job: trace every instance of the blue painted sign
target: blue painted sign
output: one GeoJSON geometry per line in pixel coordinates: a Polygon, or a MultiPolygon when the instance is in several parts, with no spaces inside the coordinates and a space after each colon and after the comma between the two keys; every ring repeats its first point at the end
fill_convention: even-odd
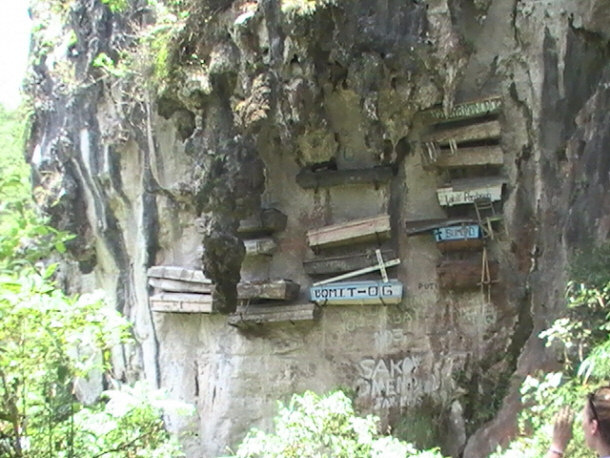
{"type": "Polygon", "coordinates": [[[471,239],[477,239],[481,238],[481,231],[479,225],[474,224],[472,225],[461,225],[444,227],[438,228],[433,231],[436,241],[440,242],[471,239]]]}
{"type": "Polygon", "coordinates": [[[317,286],[310,287],[310,301],[320,304],[343,304],[347,305],[368,304],[378,304],[383,305],[400,303],[402,298],[403,284],[396,280],[390,280],[389,282],[377,281],[361,281],[334,283],[325,284],[317,286]]]}

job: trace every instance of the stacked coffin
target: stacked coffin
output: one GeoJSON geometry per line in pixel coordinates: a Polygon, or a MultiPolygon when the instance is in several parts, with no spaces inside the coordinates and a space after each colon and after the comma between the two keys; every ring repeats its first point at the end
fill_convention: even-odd
{"type": "Polygon", "coordinates": [[[444,255],[437,267],[437,271],[440,287],[448,289],[465,289],[479,286],[486,287],[497,281],[498,271],[498,262],[489,259],[483,230],[477,221],[468,219],[450,219],[442,220],[407,221],[407,235],[414,235],[425,232],[431,232],[434,236],[438,248],[444,255]]]}
{"type": "Polygon", "coordinates": [[[269,256],[273,254],[276,248],[276,244],[272,236],[273,233],[282,231],[286,228],[287,218],[283,213],[276,209],[272,208],[263,209],[257,214],[250,218],[241,221],[238,228],[238,232],[244,244],[246,252],[246,256],[262,255],[269,256]]]}
{"type": "Polygon", "coordinates": [[[506,180],[497,173],[504,163],[503,153],[499,143],[501,136],[501,127],[498,118],[501,107],[501,100],[497,97],[457,104],[450,113],[446,115],[440,108],[423,112],[421,116],[428,125],[428,130],[422,137],[422,153],[423,161],[426,166],[444,170],[451,176],[453,170],[472,170],[468,178],[452,178],[436,190],[440,206],[451,207],[456,205],[471,204],[479,200],[500,201],[502,197],[502,188],[506,180]]]}
{"type": "Polygon", "coordinates": [[[311,321],[316,319],[318,315],[318,309],[313,303],[299,304],[291,304],[299,295],[300,286],[290,280],[283,279],[263,282],[242,282],[237,285],[238,298],[241,303],[234,314],[228,316],[228,324],[235,326],[245,326],[253,324],[280,322],[311,321]]]}
{"type": "Polygon", "coordinates": [[[325,248],[363,243],[373,241],[380,241],[389,238],[391,229],[389,215],[385,214],[372,217],[354,220],[341,223],[308,230],[306,233],[307,242],[314,252],[325,248]]]}
{"type": "Polygon", "coordinates": [[[498,118],[503,103],[498,96],[485,99],[472,101],[455,105],[450,114],[446,114],[442,108],[433,109],[422,112],[419,117],[421,122],[427,126],[427,131],[421,138],[423,145],[422,155],[424,166],[430,168],[450,169],[477,166],[491,166],[502,167],[504,159],[502,150],[498,144],[501,137],[501,128],[498,118]]]}
{"type": "Polygon", "coordinates": [[[500,173],[504,158],[500,145],[501,135],[501,126],[498,118],[501,112],[502,102],[499,96],[457,104],[448,114],[440,108],[421,112],[420,118],[427,128],[422,137],[422,155],[424,166],[442,172],[446,180],[435,190],[439,203],[453,217],[445,220],[427,221],[412,221],[407,223],[407,233],[421,232],[418,226],[433,233],[439,249],[444,255],[438,266],[439,286],[453,289],[488,286],[497,280],[498,263],[487,258],[487,241],[494,238],[493,224],[501,220],[501,214],[496,213],[496,202],[501,204],[503,187],[507,180],[500,173]]]}
{"type": "Polygon", "coordinates": [[[477,218],[486,220],[480,222],[484,231],[491,231],[491,223],[501,219],[495,212],[494,202],[502,201],[502,192],[506,179],[499,173],[504,161],[503,153],[499,143],[501,138],[501,128],[498,118],[502,104],[498,96],[459,104],[447,115],[440,109],[434,109],[423,112],[420,117],[428,124],[428,130],[422,137],[422,155],[424,164],[444,172],[448,179],[435,191],[440,205],[447,208],[468,205],[475,207],[477,218]]]}
{"type": "Polygon", "coordinates": [[[388,182],[393,177],[393,169],[389,166],[375,166],[375,167],[363,169],[350,169],[338,170],[332,167],[326,167],[306,168],[302,169],[296,177],[296,181],[302,188],[307,189],[330,188],[330,187],[348,185],[371,184],[378,186],[382,183],[388,182]]]}
{"type": "MultiPolygon", "coordinates": [[[[228,324],[235,326],[247,326],[253,324],[280,322],[291,322],[317,319],[318,311],[314,303],[298,304],[291,303],[296,300],[299,294],[300,286],[291,280],[279,279],[253,282],[240,282],[237,286],[237,292],[240,303],[236,311],[228,317],[228,324]]],[[[263,258],[269,257],[275,252],[276,244],[272,235],[285,229],[287,224],[287,217],[277,209],[268,208],[253,216],[240,222],[238,232],[244,243],[247,257],[259,256],[263,258]]]]}
{"type": "MultiPolygon", "coordinates": [[[[315,304],[295,305],[284,304],[296,299],[300,289],[299,285],[289,280],[281,280],[261,282],[240,282],[237,286],[238,300],[249,305],[239,305],[237,312],[229,317],[229,324],[237,325],[241,323],[254,322],[258,323],[265,322],[311,320],[316,317],[315,304]]],[[[156,290],[149,300],[152,311],[167,313],[214,313],[213,294],[214,286],[210,280],[206,278],[201,271],[174,266],[155,266],[148,269],[148,283],[156,290]]]]}
{"type": "Polygon", "coordinates": [[[408,235],[414,235],[426,232],[432,232],[438,248],[445,255],[437,267],[439,287],[449,289],[467,289],[495,281],[498,271],[498,262],[487,260],[487,254],[485,248],[485,241],[481,227],[476,220],[468,218],[455,218],[451,219],[437,219],[408,221],[406,225],[406,231],[408,235]]]}
{"type": "Polygon", "coordinates": [[[310,299],[317,304],[326,305],[375,304],[398,304],[402,298],[402,284],[396,280],[389,280],[386,270],[399,264],[392,250],[380,248],[380,244],[390,237],[391,231],[389,216],[385,214],[377,216],[349,221],[309,230],[306,234],[307,242],[317,257],[304,261],[305,272],[311,275],[336,275],[316,282],[310,289],[310,299]],[[368,273],[381,272],[381,280],[343,281],[368,273]],[[349,251],[340,255],[326,255],[322,252],[338,247],[349,247],[349,251]]]}
{"type": "Polygon", "coordinates": [[[202,271],[173,266],[155,266],[148,269],[148,282],[155,290],[155,294],[150,297],[149,301],[152,312],[180,313],[210,313],[214,312],[212,296],[214,286],[211,281],[205,277],[202,271]]]}

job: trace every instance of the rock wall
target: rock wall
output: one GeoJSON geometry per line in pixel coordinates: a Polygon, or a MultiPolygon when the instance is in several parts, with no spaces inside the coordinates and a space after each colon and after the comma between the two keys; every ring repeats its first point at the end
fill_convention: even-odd
{"type": "MultiPolygon", "coordinates": [[[[519,406],[517,384],[526,373],[555,364],[537,337],[561,306],[567,266],[573,249],[585,243],[607,239],[609,227],[607,193],[609,163],[605,154],[609,101],[608,34],[605,20],[610,14],[609,1],[430,0],[426,1],[182,1],[178,12],[136,0],[120,13],[95,0],[76,0],[62,10],[54,2],[33,7],[32,14],[42,26],[33,36],[32,65],[27,87],[35,111],[27,154],[33,166],[37,198],[57,226],[78,234],[61,274],[67,290],[105,289],[112,305],[132,319],[137,344],[115,351],[115,378],[127,380],[143,377],[198,407],[196,417],[168,419],[172,430],[194,433],[185,440],[190,457],[213,457],[238,442],[250,426],[270,427],[276,400],[307,389],[320,392],[341,386],[353,390],[359,409],[378,414],[394,433],[425,446],[440,443],[451,456],[482,457],[512,435],[519,406]],[[318,319],[230,327],[226,314],[248,312],[238,298],[237,282],[289,279],[301,286],[299,296],[287,305],[310,303],[308,288],[322,277],[308,274],[303,263],[327,255],[351,257],[379,248],[393,252],[401,262],[387,272],[405,288],[398,305],[317,305],[318,319]],[[485,256],[499,265],[490,287],[453,288],[439,274],[439,264],[474,259],[484,267],[483,252],[442,254],[430,232],[406,233],[413,221],[473,217],[474,204],[440,206],[435,190],[448,181],[482,176],[503,177],[502,194],[493,211],[504,217],[486,244],[485,256]],[[215,285],[212,301],[215,313],[164,313],[151,311],[147,270],[153,266],[175,266],[204,272],[215,285]],[[313,248],[307,231],[384,214],[391,218],[389,236],[322,250],[313,248]],[[438,126],[425,117],[436,106],[438,119],[450,117],[454,106],[490,97],[501,102],[499,110],[476,121],[498,124],[499,134],[486,127],[481,141],[468,134],[459,146],[455,140],[471,125],[463,119],[448,124],[457,131],[439,150],[438,126]],[[273,233],[274,253],[249,255],[239,223],[270,207],[286,215],[286,228],[273,233]],[[454,155],[470,147],[488,152],[500,146],[500,163],[444,168],[434,167],[435,153],[454,155]],[[315,186],[304,185],[301,176],[314,176],[315,186]]],[[[379,271],[360,278],[379,279],[379,271]]]]}

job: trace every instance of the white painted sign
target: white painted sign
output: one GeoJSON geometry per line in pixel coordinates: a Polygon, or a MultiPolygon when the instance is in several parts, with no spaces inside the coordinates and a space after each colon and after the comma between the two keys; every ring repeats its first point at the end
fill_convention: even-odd
{"type": "Polygon", "coordinates": [[[489,199],[492,201],[500,201],[502,197],[502,187],[501,183],[496,185],[488,186],[483,186],[476,188],[465,190],[456,190],[452,187],[441,188],[437,189],[437,196],[441,206],[451,206],[463,204],[472,204],[475,200],[482,199],[489,199]]]}
{"type": "Polygon", "coordinates": [[[335,283],[313,286],[310,289],[310,300],[319,304],[344,304],[348,305],[365,304],[399,304],[402,298],[403,284],[396,280],[391,280],[388,282],[374,281],[362,281],[335,283]]]}

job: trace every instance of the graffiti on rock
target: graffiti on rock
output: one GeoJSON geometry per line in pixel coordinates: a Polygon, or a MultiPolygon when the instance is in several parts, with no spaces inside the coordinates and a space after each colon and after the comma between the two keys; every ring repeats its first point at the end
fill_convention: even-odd
{"type": "Polygon", "coordinates": [[[370,401],[375,410],[397,407],[403,407],[417,404],[423,394],[432,392],[437,385],[435,376],[428,371],[427,375],[422,375],[420,368],[422,364],[421,358],[416,356],[407,356],[403,358],[388,357],[384,358],[364,358],[358,365],[359,377],[357,389],[359,399],[370,401]]]}
{"type": "Polygon", "coordinates": [[[407,336],[408,334],[404,329],[400,328],[394,329],[387,329],[379,330],[374,333],[375,347],[378,352],[382,352],[394,346],[405,346],[408,342],[407,336]]]}

